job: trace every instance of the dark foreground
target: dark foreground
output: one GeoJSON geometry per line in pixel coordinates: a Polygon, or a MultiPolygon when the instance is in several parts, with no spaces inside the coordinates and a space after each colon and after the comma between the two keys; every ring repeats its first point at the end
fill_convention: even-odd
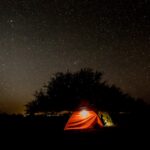
{"type": "Polygon", "coordinates": [[[36,149],[38,148],[42,150],[49,149],[55,149],[57,148],[62,149],[66,148],[67,149],[72,149],[76,148],[80,149],[81,146],[88,149],[90,145],[94,148],[91,149],[96,149],[107,148],[111,147],[112,149],[117,148],[121,149],[126,148],[130,149],[131,147],[138,148],[140,145],[144,150],[147,146],[148,150],[150,147],[149,135],[150,136],[149,124],[141,124],[139,119],[139,123],[131,126],[118,126],[110,128],[104,128],[87,130],[79,131],[65,131],[63,130],[66,120],[62,119],[53,118],[45,120],[39,118],[35,120],[28,118],[27,120],[21,119],[1,121],[0,128],[1,146],[5,146],[5,149],[11,146],[12,149],[16,148],[19,149],[29,149],[33,148],[36,149]]]}

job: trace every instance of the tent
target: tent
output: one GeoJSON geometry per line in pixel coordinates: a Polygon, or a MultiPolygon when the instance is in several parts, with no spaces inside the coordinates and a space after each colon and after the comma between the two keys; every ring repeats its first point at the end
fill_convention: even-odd
{"type": "Polygon", "coordinates": [[[98,112],[98,115],[101,119],[103,123],[104,127],[109,127],[114,126],[114,124],[108,112],[98,112]]]}
{"type": "Polygon", "coordinates": [[[81,108],[83,109],[78,110],[74,112],[73,112],[66,125],[65,126],[64,130],[73,130],[88,129],[94,128],[95,126],[102,127],[103,127],[103,126],[102,122],[98,116],[93,110],[89,110],[84,108],[85,109],[81,108]]]}

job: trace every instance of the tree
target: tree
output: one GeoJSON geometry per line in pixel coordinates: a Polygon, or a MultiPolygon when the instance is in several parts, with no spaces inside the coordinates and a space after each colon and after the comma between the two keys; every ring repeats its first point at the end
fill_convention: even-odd
{"type": "Polygon", "coordinates": [[[40,91],[36,91],[34,96],[35,98],[34,100],[26,104],[26,112],[31,114],[37,112],[46,112],[44,113],[51,111],[72,110],[79,106],[81,104],[82,100],[86,101],[91,105],[98,109],[103,109],[113,111],[130,111],[134,109],[135,99],[124,93],[120,89],[113,85],[111,86],[107,85],[106,81],[102,81],[102,73],[97,71],[94,71],[91,69],[86,68],[74,73],[69,72],[69,71],[65,73],[60,72],[55,74],[55,76],[51,78],[47,85],[43,87],[40,91]]]}

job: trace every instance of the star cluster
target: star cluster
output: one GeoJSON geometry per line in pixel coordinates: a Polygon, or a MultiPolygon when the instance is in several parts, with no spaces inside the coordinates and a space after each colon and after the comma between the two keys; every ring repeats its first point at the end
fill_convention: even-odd
{"type": "Polygon", "coordinates": [[[116,85],[133,96],[143,98],[146,102],[150,103],[150,93],[149,95],[150,86],[150,13],[149,15],[150,3],[148,0],[141,0],[133,1],[129,0],[125,1],[103,0],[34,0],[27,1],[25,0],[1,0],[0,3],[0,110],[10,112],[23,112],[25,103],[33,99],[34,91],[39,89],[43,84],[47,82],[54,73],[68,70],[73,71],[79,70],[80,68],[89,67],[104,72],[104,79],[108,81],[108,83],[116,85]]]}

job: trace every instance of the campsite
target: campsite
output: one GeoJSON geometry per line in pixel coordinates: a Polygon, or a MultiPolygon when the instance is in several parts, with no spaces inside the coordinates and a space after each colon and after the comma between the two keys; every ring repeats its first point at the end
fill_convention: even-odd
{"type": "Polygon", "coordinates": [[[141,150],[150,149],[150,0],[65,0],[0,0],[0,150],[14,150],[18,149],[33,150],[54,150],[58,148],[61,150],[86,150],[91,148],[91,150],[105,150],[109,148],[113,150],[131,149],[135,150],[141,146],[141,150]]]}
{"type": "Polygon", "coordinates": [[[0,127],[1,137],[3,137],[1,140],[2,145],[9,146],[9,144],[3,144],[6,143],[13,143],[12,147],[16,148],[22,145],[27,148],[31,146],[35,148],[41,147],[44,149],[53,147],[57,148],[61,147],[64,148],[68,148],[68,146],[72,146],[76,148],[79,146],[84,146],[86,149],[89,146],[94,146],[94,150],[99,145],[106,148],[110,147],[115,148],[122,146],[123,147],[127,147],[132,146],[136,147],[141,146],[145,147],[148,146],[149,136],[149,124],[148,120],[144,123],[149,114],[143,116],[143,121],[140,121],[141,116],[137,115],[132,116],[128,114],[122,114],[119,116],[115,116],[118,120],[118,125],[112,127],[94,128],[87,129],[81,130],[64,130],[65,126],[67,122],[71,116],[55,116],[51,117],[41,116],[29,116],[25,117],[21,116],[10,116],[0,117],[1,122],[0,127]]]}
{"type": "Polygon", "coordinates": [[[35,92],[34,99],[25,105],[25,114],[14,114],[0,113],[0,126],[1,142],[6,147],[11,145],[7,143],[13,143],[14,148],[19,147],[20,144],[27,148],[33,145],[34,149],[41,147],[43,149],[55,147],[67,148],[72,147],[84,146],[84,148],[88,148],[88,146],[94,146],[95,149],[98,146],[107,148],[111,146],[111,148],[122,147],[137,146],[141,146],[143,147],[148,146],[149,135],[150,119],[150,106],[142,100],[134,98],[117,87],[113,85],[109,85],[102,81],[101,80],[102,73],[87,69],[81,69],[80,71],[73,73],[69,72],[65,73],[57,73],[53,79],[49,81],[47,87],[43,86],[41,90],[35,92]]]}

